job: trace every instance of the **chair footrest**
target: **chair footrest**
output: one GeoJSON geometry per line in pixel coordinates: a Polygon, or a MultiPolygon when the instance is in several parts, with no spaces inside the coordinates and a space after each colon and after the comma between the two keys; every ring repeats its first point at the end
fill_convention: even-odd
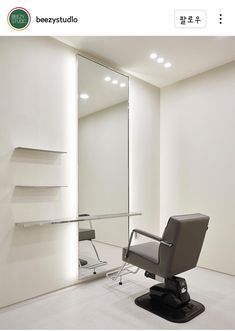
{"type": "Polygon", "coordinates": [[[155,299],[151,297],[149,293],[147,293],[135,299],[135,303],[142,308],[163,318],[169,321],[177,323],[184,323],[189,321],[201,313],[205,310],[205,307],[200,303],[196,301],[192,300],[191,300],[186,304],[181,307],[175,308],[173,308],[162,303],[161,300],[155,299]]]}
{"type": "Polygon", "coordinates": [[[92,269],[107,265],[108,262],[106,261],[99,261],[99,262],[92,264],[88,264],[82,267],[88,269],[92,269]]]}
{"type": "Polygon", "coordinates": [[[124,263],[124,264],[117,269],[114,270],[107,273],[106,272],[106,277],[107,277],[115,281],[119,277],[121,277],[128,274],[134,274],[138,272],[139,268],[137,268],[133,265],[124,263]],[[136,268],[135,270],[130,269],[132,268],[136,268]]]}

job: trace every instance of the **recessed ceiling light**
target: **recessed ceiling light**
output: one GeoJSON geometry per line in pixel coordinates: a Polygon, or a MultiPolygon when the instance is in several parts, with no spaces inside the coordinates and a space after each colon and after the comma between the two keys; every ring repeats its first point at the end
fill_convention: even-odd
{"type": "Polygon", "coordinates": [[[85,93],[81,93],[83,94],[80,94],[80,98],[85,100],[89,98],[89,95],[85,93]]]}
{"type": "Polygon", "coordinates": [[[164,58],[161,57],[157,59],[158,64],[159,63],[163,63],[164,62],[164,58]]]}
{"type": "Polygon", "coordinates": [[[109,76],[107,76],[103,79],[108,82],[111,81],[111,77],[109,76]]]}
{"type": "Polygon", "coordinates": [[[112,84],[116,85],[117,83],[118,85],[118,82],[115,78],[113,81],[112,79],[112,84]]]}
{"type": "Polygon", "coordinates": [[[124,83],[120,83],[120,87],[125,87],[127,85],[124,83]]]}
{"type": "Polygon", "coordinates": [[[164,64],[165,68],[169,68],[173,65],[169,62],[167,62],[164,64]]]}
{"type": "Polygon", "coordinates": [[[150,55],[150,59],[156,59],[157,57],[157,53],[151,53],[150,55]]]}

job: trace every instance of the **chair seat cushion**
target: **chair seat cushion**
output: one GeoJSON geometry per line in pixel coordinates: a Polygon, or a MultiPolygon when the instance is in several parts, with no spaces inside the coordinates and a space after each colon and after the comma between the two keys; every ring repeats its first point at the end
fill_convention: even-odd
{"type": "Polygon", "coordinates": [[[95,239],[95,230],[93,229],[79,229],[79,241],[82,241],[95,239]]]}
{"type": "Polygon", "coordinates": [[[129,252],[128,256],[129,257],[125,258],[127,248],[123,248],[123,261],[127,262],[145,270],[152,272],[155,270],[159,260],[158,254],[160,242],[150,242],[131,246],[129,252]]]}

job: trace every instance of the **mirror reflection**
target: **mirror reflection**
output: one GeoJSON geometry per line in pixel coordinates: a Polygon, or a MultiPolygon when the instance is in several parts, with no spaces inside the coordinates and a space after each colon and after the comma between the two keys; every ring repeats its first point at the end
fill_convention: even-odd
{"type": "MultiPolygon", "coordinates": [[[[128,212],[128,81],[127,77],[83,57],[79,56],[78,70],[79,80],[79,110],[78,143],[79,215],[99,215],[116,214],[128,212]]],[[[127,244],[128,236],[128,217],[120,217],[79,222],[79,249],[80,277],[85,277],[117,267],[121,264],[121,248],[127,244]]]]}

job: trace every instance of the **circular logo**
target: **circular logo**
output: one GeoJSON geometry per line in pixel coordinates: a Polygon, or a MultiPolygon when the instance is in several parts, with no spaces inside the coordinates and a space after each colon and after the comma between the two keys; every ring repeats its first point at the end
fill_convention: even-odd
{"type": "Polygon", "coordinates": [[[29,26],[31,19],[29,12],[25,9],[21,7],[16,7],[11,10],[8,15],[8,22],[11,27],[16,30],[21,30],[25,29],[29,26]]]}

